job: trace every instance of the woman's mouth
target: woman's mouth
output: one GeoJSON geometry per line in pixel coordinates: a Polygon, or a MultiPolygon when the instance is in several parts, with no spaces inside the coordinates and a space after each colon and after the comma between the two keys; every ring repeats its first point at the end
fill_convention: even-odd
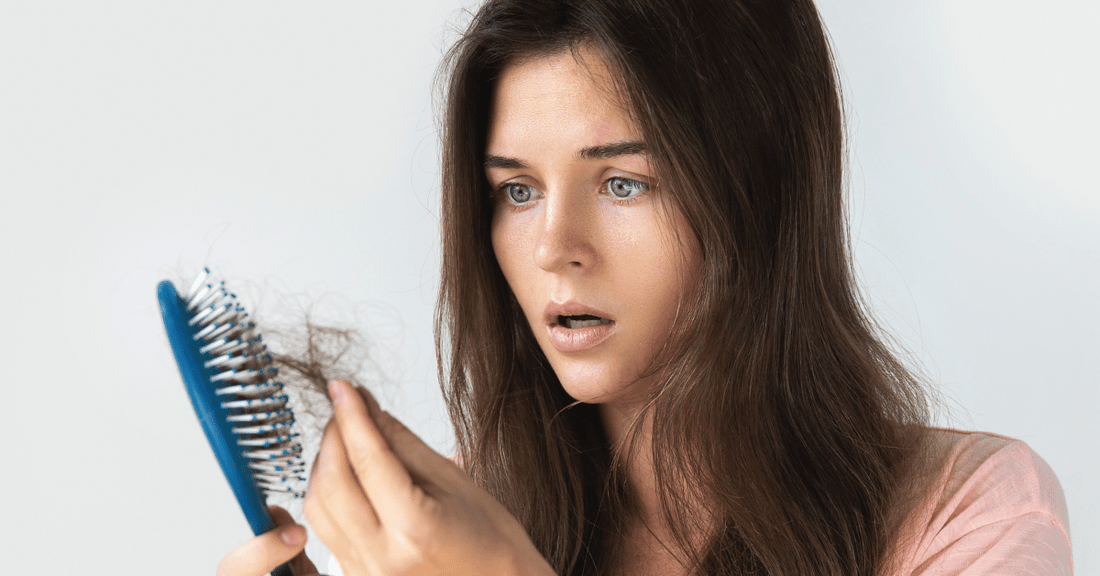
{"type": "Polygon", "coordinates": [[[575,329],[596,326],[603,324],[611,324],[612,320],[586,314],[571,316],[559,315],[557,318],[558,325],[568,329],[575,329]]]}
{"type": "Polygon", "coordinates": [[[612,335],[617,326],[615,322],[609,319],[591,315],[559,315],[556,322],[548,325],[547,328],[550,341],[554,348],[562,353],[570,353],[579,352],[591,349],[599,345],[612,335]]]}
{"type": "Polygon", "coordinates": [[[571,300],[559,303],[551,302],[546,308],[544,316],[550,342],[555,349],[563,353],[579,352],[596,347],[612,335],[618,327],[617,322],[612,318],[613,314],[598,309],[579,302],[571,300]]]}

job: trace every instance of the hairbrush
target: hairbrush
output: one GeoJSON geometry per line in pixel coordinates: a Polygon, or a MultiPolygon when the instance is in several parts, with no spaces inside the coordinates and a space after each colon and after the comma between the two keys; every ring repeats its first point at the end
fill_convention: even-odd
{"type": "MultiPolygon", "coordinates": [[[[209,443],[253,531],[257,536],[276,527],[266,502],[266,495],[280,494],[293,498],[300,498],[305,466],[298,434],[293,432],[295,420],[281,383],[274,380],[277,371],[258,332],[234,294],[227,291],[223,283],[208,281],[210,270],[204,268],[185,295],[178,293],[172,282],[165,280],[158,285],[158,297],[165,328],[185,386],[209,443]]],[[[271,573],[276,576],[294,576],[288,564],[284,564],[271,573]]]]}

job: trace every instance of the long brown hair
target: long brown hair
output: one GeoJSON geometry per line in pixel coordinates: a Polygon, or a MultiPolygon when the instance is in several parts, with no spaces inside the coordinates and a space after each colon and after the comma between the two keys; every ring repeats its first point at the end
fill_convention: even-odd
{"type": "Polygon", "coordinates": [[[594,574],[612,567],[625,522],[638,514],[638,505],[620,470],[631,449],[609,446],[595,406],[574,402],[561,387],[497,264],[489,237],[493,210],[483,166],[490,101],[499,72],[518,58],[595,48],[615,71],[644,137],[648,158],[698,241],[703,257],[697,290],[651,370],[658,378],[646,410],[652,418],[652,453],[661,510],[692,574],[852,575],[877,573],[887,565],[905,503],[899,490],[913,475],[928,413],[920,384],[881,342],[859,299],[852,273],[843,199],[845,149],[841,100],[827,37],[812,0],[491,0],[482,6],[449,55],[442,142],[442,276],[435,331],[440,378],[467,472],[517,516],[540,551],[561,574],[594,574]],[[688,502],[707,502],[709,518],[683,517],[688,502]],[[708,527],[701,540],[694,538],[698,526],[708,527]]]}

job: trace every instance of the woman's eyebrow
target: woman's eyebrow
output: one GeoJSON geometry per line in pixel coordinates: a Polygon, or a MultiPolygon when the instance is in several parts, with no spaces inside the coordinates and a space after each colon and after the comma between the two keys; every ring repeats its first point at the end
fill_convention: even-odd
{"type": "Polygon", "coordinates": [[[484,169],[491,169],[495,168],[504,169],[524,169],[528,168],[528,165],[521,161],[515,158],[486,155],[484,162],[484,169]]]}
{"type": "MultiPolygon", "coordinates": [[[[619,142],[583,148],[577,154],[579,158],[589,160],[610,158],[620,156],[642,154],[646,151],[642,142],[619,142]]],[[[484,169],[528,169],[528,165],[519,159],[492,155],[486,155],[483,163],[484,169]]]]}
{"type": "Polygon", "coordinates": [[[583,159],[605,159],[620,156],[641,154],[645,152],[645,147],[643,143],[639,142],[620,142],[588,147],[579,151],[578,156],[583,159]]]}

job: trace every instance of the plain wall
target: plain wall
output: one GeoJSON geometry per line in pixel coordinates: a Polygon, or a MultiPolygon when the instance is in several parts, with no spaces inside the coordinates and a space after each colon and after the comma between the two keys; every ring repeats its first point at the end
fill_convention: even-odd
{"type": "MultiPolygon", "coordinates": [[[[384,3],[53,1],[0,3],[0,357],[4,369],[0,424],[8,447],[2,461],[0,544],[7,573],[210,574],[221,555],[250,535],[196,423],[163,335],[154,294],[157,280],[189,276],[206,264],[229,282],[255,312],[275,316],[314,303],[319,314],[354,322],[377,344],[373,357],[391,382],[375,386],[387,407],[441,452],[450,451],[452,437],[439,399],[431,327],[438,273],[438,163],[430,80],[463,15],[457,0],[384,3]]],[[[1069,505],[1078,574],[1100,573],[1100,477],[1099,370],[1100,197],[1096,181],[1100,47],[1089,24],[1100,19],[1098,4],[1081,0],[1032,3],[1001,1],[892,2],[821,0],[844,76],[852,140],[850,219],[857,263],[875,310],[941,390],[949,412],[940,423],[1023,438],[1050,463],[1061,479],[1069,505]]]]}

